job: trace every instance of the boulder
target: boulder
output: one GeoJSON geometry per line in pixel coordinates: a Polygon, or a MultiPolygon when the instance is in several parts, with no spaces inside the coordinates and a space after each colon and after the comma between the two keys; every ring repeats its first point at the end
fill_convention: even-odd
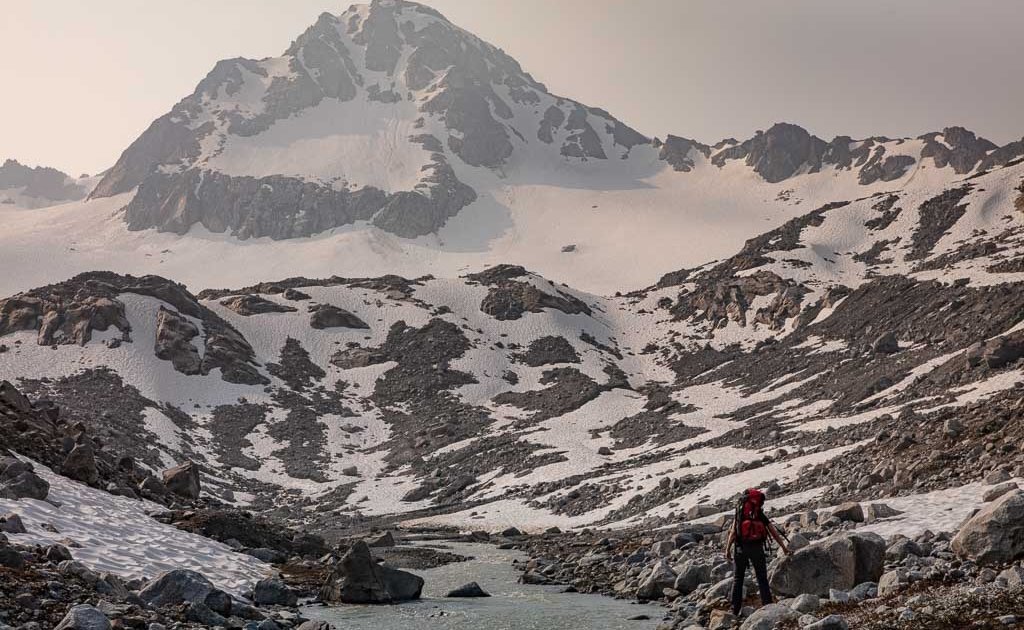
{"type": "Polygon", "coordinates": [[[674,551],[676,547],[675,543],[672,541],[660,541],[653,544],[651,550],[652,555],[656,557],[666,557],[674,551]]]}
{"type": "Polygon", "coordinates": [[[738,620],[731,612],[724,610],[717,609],[712,611],[709,619],[708,626],[708,630],[730,630],[736,627],[738,620]]]}
{"type": "Polygon", "coordinates": [[[832,515],[842,521],[859,522],[865,522],[864,512],[861,505],[855,502],[848,502],[840,505],[833,510],[832,515]]]}
{"type": "Polygon", "coordinates": [[[55,628],[55,630],[110,630],[111,624],[106,615],[96,608],[90,605],[83,604],[72,607],[61,621],[55,628]]]}
{"type": "Polygon", "coordinates": [[[36,474],[32,465],[10,456],[2,456],[0,460],[0,498],[16,500],[26,498],[43,500],[47,497],[49,489],[49,483],[36,474]]]}
{"type": "Polygon", "coordinates": [[[664,589],[669,588],[673,588],[677,576],[664,560],[656,563],[649,574],[640,584],[637,589],[636,596],[638,599],[645,600],[657,599],[661,597],[664,589]]]}
{"type": "Polygon", "coordinates": [[[187,620],[197,623],[209,628],[220,627],[225,627],[227,624],[227,619],[222,615],[214,611],[208,606],[201,602],[195,601],[188,604],[185,614],[187,620]]]}
{"type": "Polygon", "coordinates": [[[894,517],[903,513],[883,503],[872,503],[867,506],[864,512],[865,521],[869,523],[882,519],[894,517]]]}
{"type": "Polygon", "coordinates": [[[65,476],[85,484],[94,485],[98,482],[99,475],[96,465],[94,449],[88,440],[76,445],[69,453],[61,466],[61,473],[65,476]]]}
{"type": "Polygon", "coordinates": [[[20,516],[15,513],[8,513],[0,516],[0,532],[11,534],[19,534],[26,533],[26,529],[20,516]]]}
{"type": "Polygon", "coordinates": [[[911,539],[901,538],[890,545],[885,552],[885,557],[887,561],[894,562],[900,562],[909,556],[922,556],[926,555],[920,545],[911,539]]]}
{"type": "Polygon", "coordinates": [[[514,527],[510,527],[500,532],[500,535],[507,538],[516,537],[522,536],[522,532],[518,528],[514,527]]]}
{"type": "Polygon", "coordinates": [[[787,621],[796,620],[800,615],[789,607],[783,604],[769,604],[757,610],[741,624],[740,630],[774,630],[777,625],[787,621]]]}
{"type": "Polygon", "coordinates": [[[796,611],[800,613],[814,613],[820,608],[821,604],[818,596],[811,594],[801,594],[792,601],[790,605],[796,611]]]}
{"type": "Polygon", "coordinates": [[[986,490],[982,497],[984,502],[990,502],[995,500],[1011,491],[1019,489],[1018,485],[1015,482],[1009,481],[1008,482],[1000,483],[986,490]]]}
{"type": "Polygon", "coordinates": [[[804,626],[804,630],[849,630],[849,624],[843,616],[836,614],[831,614],[824,618],[808,625],[804,626]]]}
{"type": "Polygon", "coordinates": [[[806,593],[827,597],[829,589],[848,590],[862,582],[877,581],[884,567],[885,541],[874,533],[841,532],[796,551],[780,559],[771,570],[770,581],[773,591],[785,596],[795,596],[806,593]]]}
{"type": "Polygon", "coordinates": [[[485,591],[474,581],[452,590],[447,593],[446,597],[453,598],[471,598],[490,597],[490,594],[485,591]]]}
{"type": "Polygon", "coordinates": [[[1024,567],[1015,566],[1011,566],[998,574],[997,579],[1004,581],[1009,587],[1018,587],[1024,584],[1024,567]]]}
{"type": "Polygon", "coordinates": [[[190,460],[180,465],[163,471],[163,483],[167,490],[181,497],[192,500],[198,499],[201,491],[200,475],[199,466],[190,460]]]}
{"type": "Polygon", "coordinates": [[[906,569],[898,568],[882,575],[878,581],[878,595],[883,597],[896,592],[910,583],[910,574],[906,569]]]}
{"type": "Polygon", "coordinates": [[[872,344],[872,351],[876,353],[885,354],[892,354],[899,351],[899,347],[898,340],[892,332],[886,332],[879,336],[872,344]]]}
{"type": "Polygon", "coordinates": [[[277,605],[291,607],[297,604],[297,594],[293,591],[281,580],[277,578],[267,578],[257,582],[253,590],[252,600],[259,605],[277,605]]]}
{"type": "Polygon", "coordinates": [[[295,630],[335,630],[331,624],[322,620],[307,620],[298,626],[295,630]]]}
{"type": "Polygon", "coordinates": [[[180,604],[197,602],[203,604],[220,615],[229,615],[231,611],[231,597],[219,590],[202,574],[188,569],[176,569],[159,575],[139,592],[139,598],[144,602],[154,607],[172,606],[180,604]]]}
{"type": "Polygon", "coordinates": [[[14,569],[20,569],[24,566],[25,562],[24,558],[18,550],[12,547],[0,545],[0,567],[4,567],[14,569]]]}
{"type": "Polygon", "coordinates": [[[326,603],[379,604],[387,604],[420,598],[424,582],[422,578],[410,573],[377,564],[372,557],[370,549],[364,541],[356,541],[345,555],[333,569],[319,593],[319,599],[326,603]]]}
{"type": "Polygon", "coordinates": [[[700,584],[711,582],[711,573],[712,565],[705,563],[697,563],[693,561],[688,561],[677,569],[677,577],[673,585],[674,589],[685,595],[690,593],[697,589],[700,584]]]}
{"type": "Polygon", "coordinates": [[[687,520],[694,520],[715,514],[721,510],[712,505],[703,504],[699,504],[691,507],[687,512],[687,520]]]}
{"type": "Polygon", "coordinates": [[[1018,489],[1007,493],[986,505],[963,525],[951,543],[952,550],[960,557],[973,560],[981,564],[1006,564],[1024,556],[1024,491],[1018,489]]]}
{"type": "Polygon", "coordinates": [[[394,547],[396,545],[396,541],[391,531],[388,531],[374,538],[366,538],[366,543],[369,547],[374,548],[394,547]]]}

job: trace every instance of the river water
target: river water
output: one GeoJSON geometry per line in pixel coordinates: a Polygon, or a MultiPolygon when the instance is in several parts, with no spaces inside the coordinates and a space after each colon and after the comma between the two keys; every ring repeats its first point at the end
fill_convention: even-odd
{"type": "Polygon", "coordinates": [[[520,574],[511,566],[514,558],[524,559],[520,552],[498,549],[489,545],[456,543],[443,545],[445,549],[475,559],[431,569],[412,571],[425,579],[422,600],[390,606],[345,606],[333,607],[311,606],[302,610],[305,616],[330,622],[337,628],[347,630],[457,630],[470,628],[488,630],[653,630],[664,614],[664,609],[656,606],[636,604],[603,596],[560,592],[564,587],[522,585],[515,582],[520,574]],[[449,591],[474,580],[493,597],[470,599],[448,599],[443,596],[449,591]],[[636,615],[648,615],[650,620],[629,620],[636,615]]]}

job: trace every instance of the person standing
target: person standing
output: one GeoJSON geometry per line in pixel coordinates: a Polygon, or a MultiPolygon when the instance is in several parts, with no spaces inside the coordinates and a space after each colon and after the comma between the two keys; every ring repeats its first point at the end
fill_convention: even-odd
{"type": "Polygon", "coordinates": [[[789,555],[790,551],[784,538],[763,512],[765,496],[760,490],[752,488],[744,491],[736,510],[736,514],[727,540],[725,553],[727,561],[734,561],[734,571],[732,595],[732,610],[734,615],[739,615],[744,599],[744,584],[747,567],[752,565],[757,580],[762,605],[770,604],[773,600],[768,580],[766,550],[769,543],[769,536],[777,542],[785,554],[789,555]]]}

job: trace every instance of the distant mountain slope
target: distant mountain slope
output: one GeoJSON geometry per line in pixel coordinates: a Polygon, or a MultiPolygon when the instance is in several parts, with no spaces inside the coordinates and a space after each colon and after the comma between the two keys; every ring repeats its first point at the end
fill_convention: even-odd
{"type": "Polygon", "coordinates": [[[218,472],[209,490],[230,500],[325,525],[389,514],[482,528],[611,525],[705,516],[726,509],[738,488],[769,486],[775,505],[813,506],[857,498],[920,494],[974,482],[997,470],[1012,470],[1024,427],[1019,391],[1024,381],[1024,266],[1024,163],[1010,163],[941,187],[876,194],[819,206],[754,238],[728,259],[668,274],[654,286],[619,297],[602,297],[569,288],[510,264],[458,277],[296,278],[195,294],[167,279],[95,272],[0,301],[0,378],[12,379],[33,396],[55,399],[70,417],[154,469],[191,456],[218,472]]]}
{"type": "Polygon", "coordinates": [[[7,159],[0,167],[0,204],[21,208],[41,208],[66,202],[84,199],[88,193],[89,178],[83,177],[76,180],[56,169],[48,167],[28,167],[13,159],[7,159]]]}
{"type": "MultiPolygon", "coordinates": [[[[911,185],[921,169],[938,169],[942,182],[1010,161],[1024,153],[1022,142],[1001,148],[958,127],[912,139],[853,139],[844,135],[827,142],[792,124],[779,124],[741,143],[731,139],[711,146],[676,136],[651,141],[603,110],[552,94],[504,52],[454,25],[431,8],[402,0],[377,0],[369,5],[356,5],[339,15],[324,14],[279,57],[260,60],[232,59],[219,62],[195,90],[149,127],[125,152],[92,193],[94,199],[136,191],[123,216],[130,230],[156,229],[184,235],[195,226],[241,238],[266,237],[281,239],[309,236],[342,226],[369,225],[406,239],[436,234],[443,248],[458,250],[521,228],[550,205],[563,212],[604,208],[601,197],[609,197],[623,211],[614,219],[619,226],[640,215],[685,212],[697,205],[703,213],[751,218],[777,202],[802,201],[814,205],[911,185]]],[[[577,236],[567,233],[557,247],[574,243],[577,236]]]]}

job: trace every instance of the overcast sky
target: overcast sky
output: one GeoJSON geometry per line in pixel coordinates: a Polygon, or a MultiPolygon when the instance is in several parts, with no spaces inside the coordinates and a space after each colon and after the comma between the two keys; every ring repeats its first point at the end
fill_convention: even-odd
{"type": "MultiPolygon", "coordinates": [[[[1016,0],[860,0],[853,2],[817,0],[427,0],[454,22],[507,51],[553,92],[606,110],[649,136],[676,133],[711,143],[727,136],[743,138],[780,120],[795,122],[828,139],[837,134],[905,136],[960,123],[1001,144],[1024,136],[1023,2],[1016,0]]],[[[52,165],[76,174],[106,169],[146,126],[192,90],[218,59],[241,56],[258,58],[277,55],[323,11],[341,13],[349,3],[306,0],[3,0],[0,22],[0,69],[5,88],[0,95],[0,158],[15,157],[26,163],[52,165]]]]}

